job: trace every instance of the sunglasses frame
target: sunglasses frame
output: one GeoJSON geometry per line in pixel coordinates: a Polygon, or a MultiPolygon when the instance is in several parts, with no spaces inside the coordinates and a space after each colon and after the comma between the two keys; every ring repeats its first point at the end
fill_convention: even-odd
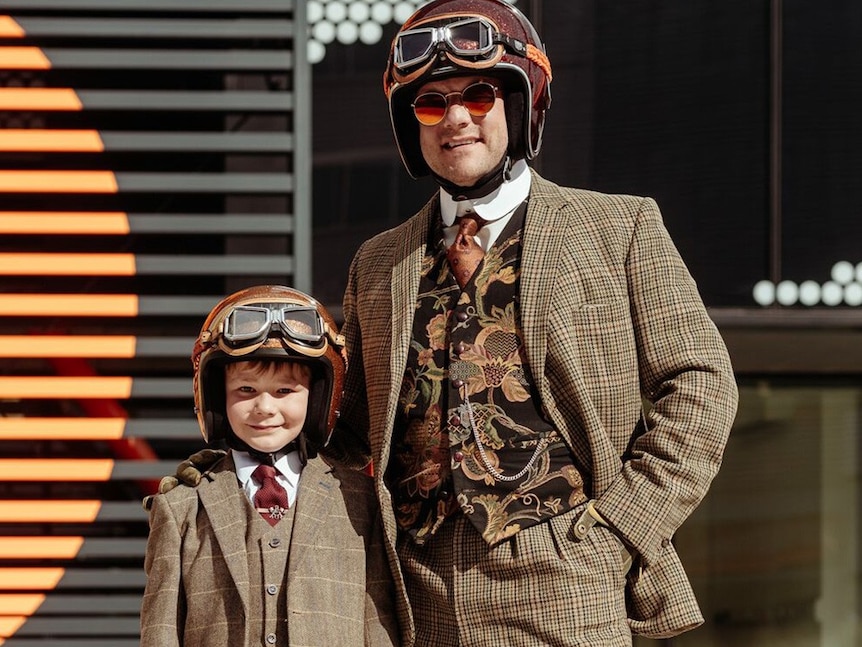
{"type": "Polygon", "coordinates": [[[451,97],[458,97],[458,103],[464,107],[472,117],[483,117],[490,113],[493,109],[500,92],[500,88],[488,81],[478,81],[467,86],[461,90],[445,93],[433,91],[425,92],[417,96],[411,104],[415,118],[421,125],[430,126],[436,126],[444,120],[453,100],[451,97]],[[486,86],[492,89],[494,98],[487,110],[483,112],[475,112],[469,108],[464,99],[464,93],[478,86],[486,86]],[[422,120],[417,113],[417,103],[421,98],[436,95],[442,97],[444,103],[442,112],[439,119],[433,122],[427,122],[422,120]]]}

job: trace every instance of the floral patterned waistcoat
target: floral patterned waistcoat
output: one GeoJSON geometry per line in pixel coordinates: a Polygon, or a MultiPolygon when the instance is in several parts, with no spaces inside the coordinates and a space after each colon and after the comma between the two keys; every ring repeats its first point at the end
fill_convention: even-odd
{"type": "Polygon", "coordinates": [[[519,299],[521,238],[527,203],[518,208],[462,292],[449,269],[440,224],[431,232],[421,275],[411,343],[400,399],[386,481],[394,496],[398,526],[422,545],[448,516],[459,511],[465,513],[489,544],[495,544],[523,529],[575,507],[585,500],[583,478],[559,433],[541,414],[541,405],[526,358],[520,320],[519,299]]]}

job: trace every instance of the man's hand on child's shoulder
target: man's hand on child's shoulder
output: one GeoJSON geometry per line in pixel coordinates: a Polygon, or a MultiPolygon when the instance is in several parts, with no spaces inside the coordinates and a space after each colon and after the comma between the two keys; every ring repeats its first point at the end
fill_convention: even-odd
{"type": "MultiPolygon", "coordinates": [[[[195,487],[199,484],[203,474],[209,470],[226,455],[225,451],[206,448],[193,454],[187,459],[178,464],[175,474],[163,477],[158,485],[158,494],[164,494],[181,484],[191,487],[195,487]]],[[[149,495],[143,498],[142,504],[145,510],[149,510],[155,495],[149,495]]]]}

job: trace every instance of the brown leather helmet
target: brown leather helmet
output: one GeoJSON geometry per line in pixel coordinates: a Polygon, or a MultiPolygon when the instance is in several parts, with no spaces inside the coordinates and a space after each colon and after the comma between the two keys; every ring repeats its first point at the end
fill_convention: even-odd
{"type": "Polygon", "coordinates": [[[419,143],[419,125],[412,112],[412,103],[419,87],[430,79],[461,75],[487,75],[501,80],[505,97],[506,114],[509,131],[509,156],[513,159],[533,159],[540,150],[546,110],[550,107],[551,66],[536,30],[520,11],[503,0],[434,0],[417,11],[405,22],[393,40],[384,77],[384,90],[389,103],[391,123],[402,160],[409,174],[416,179],[430,172],[422,155],[419,143]]]}
{"type": "Polygon", "coordinates": [[[244,289],[226,297],[215,306],[203,324],[192,353],[194,402],[201,433],[207,442],[230,441],[232,437],[226,418],[224,365],[237,361],[283,359],[303,363],[311,369],[311,376],[308,409],[304,426],[300,436],[310,457],[327,444],[336,422],[342,397],[346,362],[343,336],[339,334],[334,319],[320,303],[305,293],[288,287],[276,285],[263,285],[244,289]]]}

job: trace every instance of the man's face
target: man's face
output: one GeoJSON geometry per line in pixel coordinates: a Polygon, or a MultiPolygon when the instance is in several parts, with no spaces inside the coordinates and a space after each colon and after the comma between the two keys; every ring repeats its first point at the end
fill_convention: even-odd
{"type": "Polygon", "coordinates": [[[277,362],[264,367],[252,362],[237,362],[227,366],[225,371],[226,393],[226,412],[231,428],[236,435],[254,449],[269,453],[277,451],[296,438],[301,431],[305,421],[309,395],[310,375],[306,367],[290,362],[277,362]]]}
{"type": "MultiPolygon", "coordinates": [[[[450,104],[442,121],[434,126],[420,125],[420,145],[425,162],[434,173],[459,186],[470,187],[499,164],[508,147],[508,132],[505,114],[504,100],[498,95],[491,111],[482,117],[475,117],[454,97],[450,97],[450,104]]],[[[476,82],[485,81],[499,87],[499,82],[491,78],[479,76],[460,76],[439,80],[432,80],[420,87],[417,96],[425,92],[437,92],[445,95],[452,92],[458,92],[476,82]]]]}

